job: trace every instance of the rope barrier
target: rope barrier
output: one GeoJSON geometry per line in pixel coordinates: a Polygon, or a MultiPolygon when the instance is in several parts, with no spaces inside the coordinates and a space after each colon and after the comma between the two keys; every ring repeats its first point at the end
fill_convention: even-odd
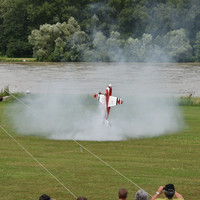
{"type": "Polygon", "coordinates": [[[29,151],[14,138],[0,123],[0,128],[12,139],[16,142],[14,143],[17,143],[29,156],[34,160],[47,172],[60,184],[75,198],[77,199],[77,196],[62,183],[58,178],[54,175],[40,162],[32,155],[29,151]]]}
{"type": "MultiPolygon", "coordinates": [[[[141,187],[131,180],[124,175],[109,164],[99,157],[92,152],[88,149],[75,140],[73,140],[78,146],[79,144],[79,147],[84,149],[89,153],[100,161],[104,164],[110,168],[118,174],[128,181],[132,184],[136,186],[137,188],[142,189],[141,187]]],[[[65,184],[63,184],[46,168],[35,158],[19,143],[8,133],[7,133],[5,129],[0,125],[1,128],[20,146],[21,146],[21,148],[27,152],[38,164],[54,177],[66,190],[76,198],[77,198],[68,188],[63,185],[65,184]]],[[[14,95],[9,92],[8,92],[11,96],[24,105],[30,109],[34,111],[31,107],[26,104],[18,98],[14,96],[14,95]]],[[[150,198],[151,197],[153,196],[149,194],[150,198]]]]}

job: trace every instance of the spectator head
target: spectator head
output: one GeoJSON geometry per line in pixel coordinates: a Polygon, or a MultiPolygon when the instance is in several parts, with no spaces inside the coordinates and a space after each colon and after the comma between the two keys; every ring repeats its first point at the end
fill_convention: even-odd
{"type": "Polygon", "coordinates": [[[121,188],[118,193],[119,200],[120,199],[126,200],[124,199],[126,199],[128,195],[128,191],[124,188],[121,188]]]}
{"type": "Polygon", "coordinates": [[[76,200],[86,200],[88,199],[84,197],[80,197],[76,200]]]}
{"type": "Polygon", "coordinates": [[[142,190],[138,190],[135,197],[136,199],[137,200],[148,200],[148,193],[141,189],[142,190]]]}
{"type": "Polygon", "coordinates": [[[49,198],[51,197],[45,194],[44,194],[40,196],[39,199],[40,200],[56,200],[52,198],[49,198]]]}
{"type": "Polygon", "coordinates": [[[168,199],[172,199],[175,193],[175,188],[173,184],[169,184],[165,185],[165,187],[163,189],[165,195],[168,199]]]}
{"type": "Polygon", "coordinates": [[[48,195],[44,194],[40,196],[39,199],[40,200],[50,200],[51,199],[48,195]]]}

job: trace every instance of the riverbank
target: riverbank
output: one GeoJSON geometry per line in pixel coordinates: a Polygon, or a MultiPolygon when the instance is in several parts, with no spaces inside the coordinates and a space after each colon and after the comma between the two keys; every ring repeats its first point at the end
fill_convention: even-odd
{"type": "Polygon", "coordinates": [[[0,62],[36,62],[36,59],[34,58],[12,58],[4,57],[0,56],[0,62]]]}
{"type": "MultiPolygon", "coordinates": [[[[35,58],[9,58],[5,56],[0,56],[0,62],[9,62],[13,63],[18,62],[28,62],[45,63],[53,63],[51,64],[56,63],[119,63],[117,64],[123,63],[121,64],[125,63],[146,64],[148,64],[148,62],[58,62],[42,61],[37,61],[37,59],[35,58]]],[[[200,64],[200,62],[149,62],[149,64],[160,64],[162,65],[171,63],[174,64],[186,64],[194,66],[196,66],[194,65],[199,66],[200,64]]]]}

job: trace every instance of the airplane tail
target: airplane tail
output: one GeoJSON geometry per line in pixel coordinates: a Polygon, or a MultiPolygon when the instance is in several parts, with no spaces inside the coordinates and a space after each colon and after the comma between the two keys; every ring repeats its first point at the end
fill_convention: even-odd
{"type": "Polygon", "coordinates": [[[111,126],[110,122],[106,119],[105,120],[104,118],[103,123],[106,127],[111,127],[111,126]]]}
{"type": "Polygon", "coordinates": [[[123,100],[121,98],[117,98],[117,104],[123,104],[123,100]]]}

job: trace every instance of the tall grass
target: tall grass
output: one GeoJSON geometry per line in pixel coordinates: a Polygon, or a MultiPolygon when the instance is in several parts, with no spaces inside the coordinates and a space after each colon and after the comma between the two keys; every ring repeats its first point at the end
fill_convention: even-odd
{"type": "Polygon", "coordinates": [[[200,98],[198,97],[180,97],[178,100],[179,105],[184,106],[200,106],[200,98]]]}
{"type": "Polygon", "coordinates": [[[9,96],[10,95],[9,86],[4,87],[2,90],[1,88],[0,96],[4,97],[5,96],[9,96]]]}

